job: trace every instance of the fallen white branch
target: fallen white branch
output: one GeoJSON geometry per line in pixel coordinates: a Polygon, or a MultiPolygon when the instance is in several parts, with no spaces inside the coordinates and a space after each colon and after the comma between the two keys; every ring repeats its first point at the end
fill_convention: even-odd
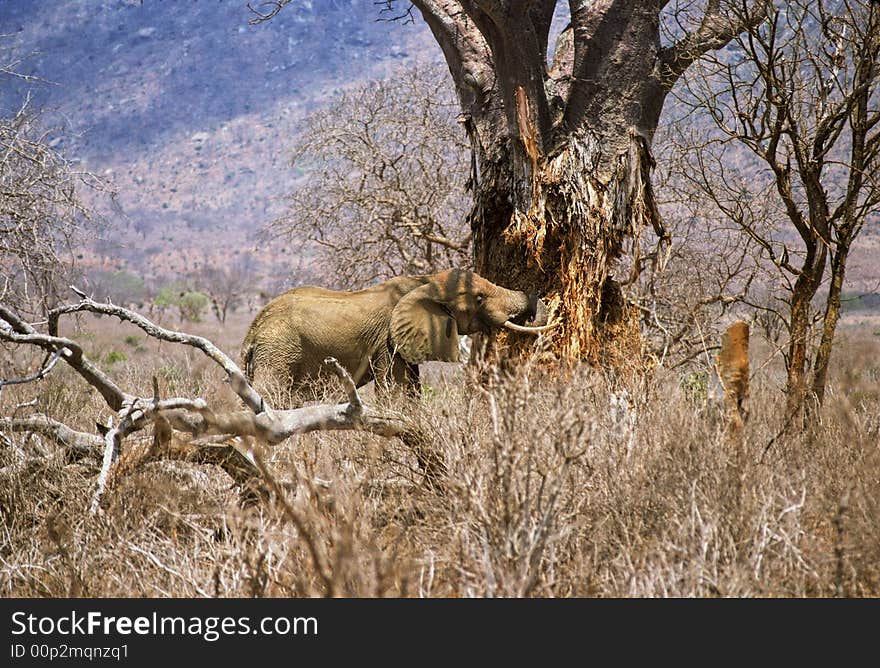
{"type": "Polygon", "coordinates": [[[280,443],[293,435],[322,430],[362,430],[386,437],[399,437],[414,448],[416,455],[427,463],[425,472],[431,475],[442,468],[424,448],[425,439],[418,427],[397,414],[375,410],[363,404],[351,376],[334,358],[324,361],[341,380],[348,396],[347,403],[309,406],[287,410],[274,410],[250,384],[236,363],[209,340],[202,337],[161,327],[133,311],[113,304],[96,302],[75,289],[82,298],[79,303],[57,307],[49,312],[48,335],[40,332],[9,309],[0,305],[0,338],[13,343],[38,346],[52,354],[51,362],[33,377],[44,375],[58,359],[64,360],[98,391],[116,415],[115,423],[109,420],[103,437],[78,432],[48,417],[38,416],[17,420],[3,419],[10,430],[39,432],[51,436],[57,443],[94,455],[103,451],[102,463],[90,509],[92,513],[97,512],[121,456],[125,438],[153,426],[153,446],[133,453],[143,461],[158,458],[180,459],[220,465],[238,484],[249,485],[262,476],[253,459],[228,440],[254,438],[271,445],[280,443]],[[160,399],[157,381],[153,380],[153,396],[149,398],[127,394],[86,356],[78,342],[57,335],[61,315],[88,312],[116,317],[136,325],[153,338],[196,347],[224,370],[234,391],[246,406],[246,410],[215,412],[203,398],[176,397],[160,399]],[[218,444],[213,440],[221,437],[226,441],[218,444]]]}
{"type": "Polygon", "coordinates": [[[103,439],[99,436],[77,431],[62,423],[44,415],[33,415],[25,418],[0,418],[0,431],[23,433],[36,433],[47,437],[76,454],[95,456],[99,455],[103,446],[103,439]]]}
{"type": "Polygon", "coordinates": [[[183,344],[199,349],[226,372],[233,390],[251,410],[257,413],[269,410],[260,394],[251,387],[242,371],[233,360],[209,340],[203,337],[160,327],[143,316],[126,308],[107,303],[96,302],[90,298],[85,297],[77,304],[62,306],[49,312],[49,329],[51,334],[57,334],[60,315],[85,311],[105,315],[115,316],[121,320],[130,322],[140,328],[151,337],[161,340],[183,344]]]}
{"type": "MultiPolygon", "coordinates": [[[[341,430],[355,430],[366,431],[386,437],[405,437],[416,433],[413,425],[401,416],[350,403],[310,406],[294,409],[255,414],[245,411],[215,413],[200,400],[193,400],[188,408],[180,408],[181,400],[168,403],[178,407],[166,411],[152,410],[135,419],[127,419],[109,431],[105,437],[104,464],[98,479],[90,511],[97,512],[113,465],[117,460],[123,436],[142,428],[160,416],[176,431],[188,433],[192,439],[218,435],[241,437],[253,437],[271,445],[280,443],[294,435],[316,431],[341,430]]],[[[205,445],[201,450],[217,445],[205,445]]]]}
{"type": "Polygon", "coordinates": [[[39,333],[33,326],[26,322],[5,306],[0,303],[0,339],[13,343],[34,345],[54,354],[58,353],[63,360],[75,370],[100,393],[109,406],[114,410],[120,410],[126,402],[134,398],[124,392],[96,365],[85,355],[80,345],[71,339],[39,333]]]}
{"type": "Polygon", "coordinates": [[[363,405],[359,396],[356,385],[351,377],[345,369],[341,366],[336,358],[332,357],[327,357],[324,361],[340,379],[346,391],[348,397],[349,403],[353,409],[358,412],[362,411],[363,405]]]}

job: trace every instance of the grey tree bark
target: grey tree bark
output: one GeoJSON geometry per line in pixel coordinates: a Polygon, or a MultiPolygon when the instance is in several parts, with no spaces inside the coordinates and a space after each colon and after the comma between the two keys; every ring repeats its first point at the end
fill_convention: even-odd
{"type": "Polygon", "coordinates": [[[470,216],[476,270],[490,279],[549,296],[562,326],[554,335],[554,349],[564,360],[588,359],[616,367],[633,356],[640,344],[636,311],[627,306],[613,273],[629,239],[637,237],[645,226],[651,227],[661,243],[669,241],[655,204],[651,183],[651,146],[666,96],[682,73],[704,53],[723,46],[764,14],[763,3],[754,2],[746,14],[727,12],[718,0],[710,0],[693,16],[687,4],[666,1],[632,2],[619,0],[569,1],[571,22],[557,40],[550,65],[547,61],[551,23],[557,4],[556,0],[414,0],[443,52],[454,80],[475,159],[469,184],[475,201],[470,216]],[[675,39],[662,39],[664,15],[692,28],[678,31],[675,39]]]}

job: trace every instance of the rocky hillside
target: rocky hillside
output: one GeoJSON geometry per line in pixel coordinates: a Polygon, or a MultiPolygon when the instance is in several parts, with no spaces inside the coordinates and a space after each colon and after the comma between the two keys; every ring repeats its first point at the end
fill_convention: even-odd
{"type": "MultiPolygon", "coordinates": [[[[118,192],[118,206],[106,209],[110,225],[103,241],[84,254],[83,263],[113,271],[124,269],[146,278],[188,273],[199,263],[216,264],[254,248],[254,232],[284,210],[283,195],[290,190],[293,173],[288,164],[290,147],[305,114],[318,108],[339,89],[423,60],[441,61],[440,51],[416,12],[415,21],[391,21],[374,0],[296,0],[270,21],[255,26],[245,0],[63,0],[51,3],[28,0],[0,0],[0,51],[22,58],[16,70],[39,78],[39,83],[0,79],[0,113],[10,113],[30,92],[33,107],[43,109],[46,118],[64,130],[53,140],[90,171],[108,180],[118,192]]],[[[873,291],[880,280],[878,224],[871,222],[851,261],[848,281],[855,292],[873,291]]],[[[303,250],[274,244],[259,250],[264,275],[274,275],[273,289],[300,278],[295,272],[303,250]]]]}
{"type": "Polygon", "coordinates": [[[205,254],[229,254],[252,245],[254,230],[283,210],[281,198],[289,187],[288,148],[303,116],[340,88],[425,58],[440,58],[440,53],[422,22],[388,22],[374,2],[359,0],[303,0],[288,7],[269,23],[249,25],[254,15],[242,0],[160,2],[156,0],[66,0],[55,3],[34,3],[29,0],[0,0],[0,46],[24,58],[17,71],[40,78],[36,85],[13,80],[0,86],[0,109],[5,114],[19,105],[28,87],[34,106],[65,131],[55,141],[90,171],[108,179],[119,193],[119,207],[109,211],[113,230],[86,260],[109,268],[126,267],[143,275],[183,271],[205,254]]]}

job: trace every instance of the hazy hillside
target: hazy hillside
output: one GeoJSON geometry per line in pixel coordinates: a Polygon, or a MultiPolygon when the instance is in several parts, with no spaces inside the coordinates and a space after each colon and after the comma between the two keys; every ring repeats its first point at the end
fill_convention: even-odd
{"type": "MultiPolygon", "coordinates": [[[[0,0],[0,48],[24,58],[17,70],[42,79],[36,86],[19,81],[0,81],[0,112],[7,113],[18,106],[29,87],[33,105],[65,130],[55,141],[89,170],[108,179],[119,192],[119,208],[108,211],[113,230],[82,262],[110,270],[127,269],[147,278],[187,272],[200,262],[214,263],[253,247],[253,232],[284,210],[283,196],[290,188],[289,148],[305,113],[317,108],[339,88],[424,60],[441,60],[440,52],[420,18],[411,23],[382,21],[381,7],[371,0],[298,0],[265,25],[248,25],[253,16],[243,0],[64,0],[60,1],[0,0]]],[[[880,235],[872,222],[851,258],[848,282],[852,291],[872,291],[880,279],[880,235]]],[[[272,275],[275,288],[296,279],[296,259],[303,249],[275,246],[261,251],[263,275],[272,275]]],[[[665,118],[672,119],[676,113],[669,104],[665,118]]]]}
{"type": "MultiPolygon", "coordinates": [[[[329,0],[296,2],[267,24],[248,25],[253,15],[242,0],[158,2],[154,0],[66,0],[54,3],[25,0],[0,0],[0,34],[9,35],[2,44],[25,58],[18,70],[48,82],[30,87],[34,105],[67,131],[64,140],[55,140],[93,172],[111,180],[119,192],[122,211],[112,212],[112,222],[126,225],[126,233],[108,238],[92,261],[113,268],[125,265],[142,273],[182,271],[197,257],[215,249],[229,251],[245,247],[253,230],[282,210],[279,198],[289,189],[288,148],[302,116],[340,87],[420,59],[441,57],[423,24],[380,21],[380,8],[365,0],[329,0]]],[[[0,89],[0,106],[5,114],[21,103],[26,88],[23,82],[6,82],[0,89]]]]}

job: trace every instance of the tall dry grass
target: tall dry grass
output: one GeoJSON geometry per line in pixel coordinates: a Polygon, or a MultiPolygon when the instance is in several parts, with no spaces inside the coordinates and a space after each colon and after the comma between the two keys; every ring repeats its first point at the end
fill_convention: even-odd
{"type": "MultiPolygon", "coordinates": [[[[876,336],[843,333],[830,393],[816,428],[779,436],[784,405],[778,370],[769,364],[753,378],[750,418],[739,439],[730,438],[702,386],[674,371],[626,387],[585,367],[562,379],[532,368],[512,375],[489,373],[477,384],[458,371],[434,378],[420,405],[411,406],[448,470],[442,490],[425,483],[415,457],[402,443],[360,433],[317,433],[294,438],[262,453],[280,494],[268,503],[243,508],[231,479],[213,466],[151,461],[121,477],[105,496],[106,513],[90,517],[88,509],[100,462],[87,458],[74,461],[40,436],[0,435],[0,593],[7,596],[428,596],[432,597],[487,596],[875,596],[880,594],[880,360],[876,336]]],[[[202,395],[216,405],[235,405],[218,372],[193,352],[142,340],[109,368],[128,390],[148,393],[155,374],[164,393],[202,395]]],[[[108,412],[94,392],[60,367],[43,382],[6,389],[0,400],[3,415],[38,396],[40,409],[85,431],[108,412]]],[[[83,319],[92,353],[101,360],[135,331],[83,319]]],[[[228,351],[236,350],[237,332],[226,332],[219,341],[228,351]]]]}

